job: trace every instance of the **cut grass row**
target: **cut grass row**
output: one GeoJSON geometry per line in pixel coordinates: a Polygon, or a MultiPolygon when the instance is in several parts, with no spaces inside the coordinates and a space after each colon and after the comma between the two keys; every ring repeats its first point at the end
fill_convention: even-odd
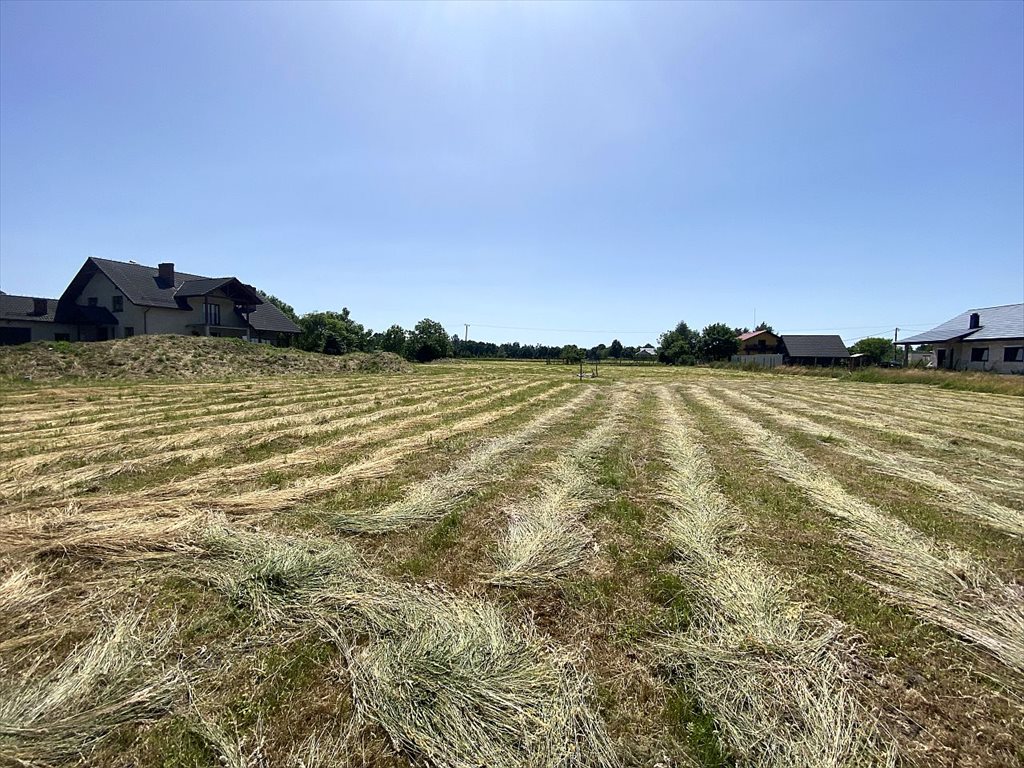
{"type": "Polygon", "coordinates": [[[280,440],[303,442],[322,439],[393,418],[430,411],[446,399],[456,400],[475,395],[481,388],[472,386],[453,388],[446,386],[418,392],[413,395],[398,392],[381,394],[370,403],[355,408],[351,403],[324,409],[319,402],[311,403],[308,411],[300,415],[262,421],[247,421],[240,424],[231,423],[153,438],[103,441],[106,448],[90,450],[88,459],[81,460],[82,466],[58,472],[41,472],[89,449],[88,445],[37,455],[10,463],[10,479],[0,482],[0,498],[36,493],[59,491],[123,473],[138,474],[175,462],[193,464],[233,455],[237,456],[280,440]]]}
{"type": "Polygon", "coordinates": [[[817,508],[842,523],[842,543],[861,558],[871,570],[870,584],[884,597],[907,607],[924,619],[943,628],[993,656],[1005,666],[1007,684],[1019,690],[1024,683],[1024,586],[1004,581],[969,554],[948,543],[934,541],[881,510],[848,493],[838,482],[775,434],[700,389],[690,389],[690,395],[709,408],[734,429],[781,476],[808,495],[817,508]]]}
{"type": "MultiPolygon", "coordinates": [[[[936,502],[951,513],[967,515],[992,528],[1017,537],[1024,535],[1024,511],[1008,507],[972,490],[961,482],[955,482],[934,471],[936,464],[904,452],[889,453],[870,447],[855,436],[834,428],[829,430],[830,445],[840,452],[882,473],[906,482],[923,486],[934,494],[936,502]]],[[[792,428],[808,435],[820,435],[822,427],[814,420],[783,411],[753,399],[744,397],[726,389],[716,389],[715,393],[723,396],[736,406],[744,407],[779,425],[792,428]]]]}
{"type": "Polygon", "coordinates": [[[663,479],[664,499],[671,510],[662,533],[678,555],[678,572],[693,603],[687,629],[666,635],[658,643],[662,664],[683,677],[705,709],[714,716],[727,749],[742,764],[765,766],[818,766],[895,765],[895,752],[882,746],[875,721],[862,699],[864,692],[858,687],[848,639],[836,621],[812,612],[791,598],[791,589],[783,577],[741,547],[742,519],[718,489],[709,458],[699,445],[693,423],[681,414],[665,388],[659,392],[663,450],[669,470],[663,479]]]}

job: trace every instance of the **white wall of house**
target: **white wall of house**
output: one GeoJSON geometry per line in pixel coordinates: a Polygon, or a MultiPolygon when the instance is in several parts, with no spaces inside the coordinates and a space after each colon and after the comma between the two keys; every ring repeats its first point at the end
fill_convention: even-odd
{"type": "Polygon", "coordinates": [[[30,333],[29,341],[44,341],[67,340],[73,341],[77,340],[77,333],[76,326],[49,322],[41,322],[29,320],[22,320],[0,319],[0,327],[11,328],[21,328],[28,329],[30,333]]]}
{"type": "Polygon", "coordinates": [[[935,358],[937,367],[965,370],[992,371],[1002,373],[1024,373],[1024,361],[1004,360],[1007,348],[1014,350],[1024,347],[1024,338],[1012,340],[967,341],[935,345],[935,358]],[[980,351],[978,355],[986,354],[979,350],[987,350],[987,360],[972,360],[974,348],[980,351]],[[945,350],[945,359],[939,367],[939,350],[945,350]]]}
{"type": "Polygon", "coordinates": [[[123,338],[127,335],[158,334],[190,335],[194,332],[205,336],[205,314],[204,303],[220,305],[220,325],[232,330],[220,331],[215,329],[210,332],[225,335],[245,335],[247,325],[234,311],[234,302],[219,292],[207,297],[194,297],[187,300],[192,307],[191,311],[158,307],[144,307],[133,304],[119,290],[108,277],[101,272],[97,272],[84,287],[76,303],[83,306],[89,305],[89,298],[95,298],[97,305],[110,310],[118,320],[119,324],[114,331],[114,338],[123,338]],[[122,311],[114,311],[114,297],[122,297],[122,311]],[[131,330],[126,334],[126,328],[131,330]]]}

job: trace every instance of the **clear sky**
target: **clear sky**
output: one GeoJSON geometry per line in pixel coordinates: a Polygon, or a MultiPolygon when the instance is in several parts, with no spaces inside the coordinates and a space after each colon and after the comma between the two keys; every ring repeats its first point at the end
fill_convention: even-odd
{"type": "Polygon", "coordinates": [[[914,333],[971,307],[1024,301],[1024,4],[1019,2],[709,3],[376,3],[26,3],[0,2],[0,288],[10,293],[58,296],[86,256],[177,264],[179,269],[213,276],[236,275],[305,310],[350,308],[356,320],[376,329],[432,317],[452,331],[491,341],[642,344],[676,323],[752,325],[755,314],[781,331],[840,332],[848,341],[901,326],[914,333]]]}

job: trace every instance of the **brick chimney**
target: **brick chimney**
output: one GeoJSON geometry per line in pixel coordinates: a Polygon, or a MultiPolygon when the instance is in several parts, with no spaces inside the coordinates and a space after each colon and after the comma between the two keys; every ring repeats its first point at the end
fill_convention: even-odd
{"type": "Polygon", "coordinates": [[[47,314],[48,306],[48,299],[44,298],[33,298],[33,310],[32,314],[35,316],[42,316],[47,314]]]}
{"type": "Polygon", "coordinates": [[[969,320],[969,329],[975,329],[980,327],[980,314],[976,312],[971,314],[969,320]]]}
{"type": "Polygon", "coordinates": [[[173,286],[175,282],[175,270],[174,263],[160,263],[158,266],[158,274],[160,281],[167,285],[169,287],[173,286]]]}

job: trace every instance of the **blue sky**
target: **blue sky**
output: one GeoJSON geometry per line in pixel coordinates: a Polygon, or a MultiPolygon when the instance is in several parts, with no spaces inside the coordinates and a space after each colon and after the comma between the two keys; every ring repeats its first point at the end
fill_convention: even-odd
{"type": "Polygon", "coordinates": [[[0,288],[10,293],[58,296],[87,255],[153,264],[173,260],[182,271],[238,276],[286,299],[300,311],[349,307],[356,319],[376,329],[430,317],[477,339],[551,343],[648,342],[677,322],[752,325],[754,314],[782,331],[840,332],[848,341],[899,325],[915,333],[971,307],[1024,301],[1024,3],[918,3],[438,4],[0,3],[0,288]]]}

